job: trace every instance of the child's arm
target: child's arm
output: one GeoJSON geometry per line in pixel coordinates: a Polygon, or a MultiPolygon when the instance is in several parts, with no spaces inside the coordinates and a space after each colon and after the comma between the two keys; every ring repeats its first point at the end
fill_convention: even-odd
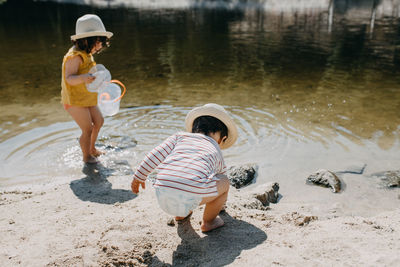
{"type": "Polygon", "coordinates": [[[79,67],[83,62],[82,58],[79,56],[74,56],[66,61],[65,64],[65,79],[67,83],[73,86],[76,85],[84,83],[92,83],[95,78],[94,76],[88,73],[79,75],[77,75],[79,68],[79,67]]]}
{"type": "Polygon", "coordinates": [[[217,172],[218,174],[222,174],[226,175],[227,173],[227,168],[225,164],[225,162],[222,156],[222,154],[220,159],[219,157],[217,168],[218,168],[217,172]]]}
{"type": "Polygon", "coordinates": [[[133,192],[136,194],[139,192],[139,186],[141,185],[144,190],[145,188],[145,182],[148,176],[159,164],[163,162],[168,155],[172,152],[176,144],[177,136],[173,135],[167,139],[161,144],[148,153],[137,169],[134,174],[133,179],[131,186],[133,192]]]}

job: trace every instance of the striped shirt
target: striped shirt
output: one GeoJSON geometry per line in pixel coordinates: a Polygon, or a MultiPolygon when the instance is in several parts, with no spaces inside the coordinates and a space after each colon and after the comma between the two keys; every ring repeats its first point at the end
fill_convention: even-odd
{"type": "Polygon", "coordinates": [[[197,133],[193,133],[179,132],[169,137],[161,144],[148,153],[135,172],[134,178],[144,182],[149,174],[156,168],[158,169],[157,177],[154,186],[159,187],[171,188],[204,197],[216,196],[218,194],[216,184],[217,179],[216,174],[225,174],[226,168],[221,151],[217,142],[212,138],[203,134],[197,133]]]}

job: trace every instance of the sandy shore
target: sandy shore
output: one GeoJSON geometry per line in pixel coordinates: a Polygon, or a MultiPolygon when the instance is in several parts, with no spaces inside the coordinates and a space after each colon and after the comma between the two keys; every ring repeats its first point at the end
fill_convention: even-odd
{"type": "Polygon", "coordinates": [[[400,259],[400,210],[386,211],[371,217],[336,215],[334,211],[326,211],[317,215],[311,204],[297,203],[292,198],[284,197],[276,204],[272,204],[267,210],[249,209],[242,205],[248,201],[245,192],[231,188],[226,212],[220,213],[227,225],[207,234],[201,233],[199,223],[202,213],[202,208],[197,208],[189,222],[171,226],[166,223],[171,218],[158,208],[151,185],[137,196],[129,191],[130,176],[112,176],[105,179],[98,175],[56,185],[35,185],[22,189],[2,188],[0,198],[0,266],[7,266],[177,266],[313,266],[398,266],[400,259]]]}

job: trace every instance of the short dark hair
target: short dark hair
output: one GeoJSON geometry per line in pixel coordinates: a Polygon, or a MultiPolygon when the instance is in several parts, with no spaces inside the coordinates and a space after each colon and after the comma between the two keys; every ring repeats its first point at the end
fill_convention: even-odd
{"type": "Polygon", "coordinates": [[[73,41],[73,44],[79,49],[89,54],[92,50],[94,46],[95,46],[97,41],[100,41],[102,44],[102,48],[98,53],[102,51],[107,47],[109,47],[110,43],[110,39],[104,36],[93,36],[91,37],[81,38],[73,41]]]}
{"type": "Polygon", "coordinates": [[[226,125],[220,120],[212,116],[200,116],[195,119],[193,123],[192,129],[192,133],[202,133],[208,136],[211,132],[212,133],[220,132],[221,138],[226,137],[224,136],[228,137],[228,130],[226,125]]]}

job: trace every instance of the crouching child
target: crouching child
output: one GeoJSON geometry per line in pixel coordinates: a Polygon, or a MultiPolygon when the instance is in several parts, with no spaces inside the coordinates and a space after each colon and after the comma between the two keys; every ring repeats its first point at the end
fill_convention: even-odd
{"type": "Polygon", "coordinates": [[[145,182],[149,174],[157,167],[158,172],[154,184],[157,200],[162,210],[175,217],[178,222],[190,217],[193,210],[200,205],[205,205],[201,226],[202,232],[207,232],[222,226],[224,222],[218,215],[227,200],[230,182],[225,174],[226,168],[221,150],[232,146],[236,141],[238,134],[236,124],[221,105],[210,103],[203,106],[195,108],[188,113],[185,120],[186,132],[179,132],[171,136],[147,154],[135,172],[131,186],[133,193],[138,194],[140,185],[145,190],[145,182]]]}

